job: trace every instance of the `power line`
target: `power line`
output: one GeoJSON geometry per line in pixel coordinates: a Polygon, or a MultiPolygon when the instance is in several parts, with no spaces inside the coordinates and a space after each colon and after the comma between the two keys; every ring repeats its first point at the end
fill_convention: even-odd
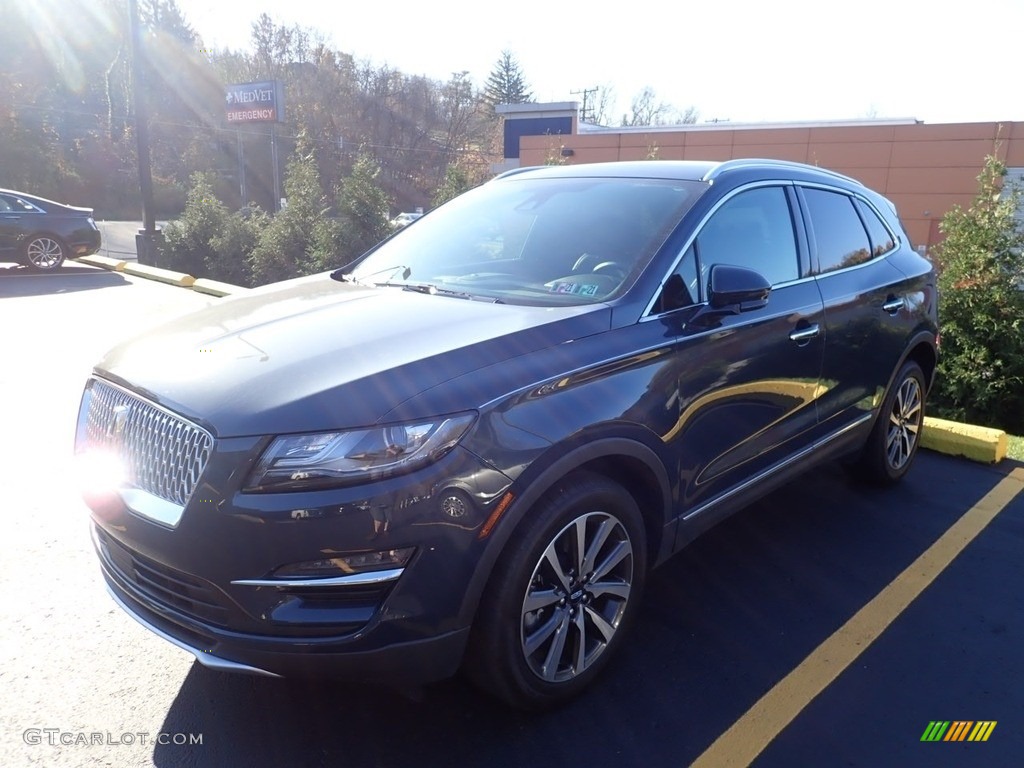
{"type": "Polygon", "coordinates": [[[583,98],[579,119],[583,122],[594,122],[593,117],[593,106],[589,103],[589,96],[598,92],[599,88],[595,88],[583,89],[576,91],[570,91],[570,95],[577,95],[582,94],[583,98]]]}

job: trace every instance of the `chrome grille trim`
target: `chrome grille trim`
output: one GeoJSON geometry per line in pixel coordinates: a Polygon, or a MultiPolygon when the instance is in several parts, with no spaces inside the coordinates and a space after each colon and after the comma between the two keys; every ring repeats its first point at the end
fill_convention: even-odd
{"type": "Polygon", "coordinates": [[[211,455],[214,439],[206,430],[122,388],[100,379],[92,378],[88,383],[83,400],[78,450],[105,451],[115,454],[124,465],[127,483],[137,489],[184,509],[195,490],[211,455]]]}

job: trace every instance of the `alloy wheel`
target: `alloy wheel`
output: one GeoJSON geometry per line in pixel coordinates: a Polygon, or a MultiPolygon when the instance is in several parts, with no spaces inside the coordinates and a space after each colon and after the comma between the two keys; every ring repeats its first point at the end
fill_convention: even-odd
{"type": "Polygon", "coordinates": [[[907,377],[900,386],[889,417],[889,426],[886,443],[887,460],[893,469],[899,470],[912,458],[919,434],[923,416],[923,402],[921,386],[915,377],[907,377]]]}
{"type": "Polygon", "coordinates": [[[522,604],[521,619],[521,648],[529,668],[537,676],[548,683],[561,683],[573,679],[588,669],[605,650],[618,629],[626,609],[633,580],[633,548],[627,531],[618,519],[606,512],[592,512],[580,516],[563,528],[551,541],[536,564],[522,604]]]}
{"type": "Polygon", "coordinates": [[[63,259],[63,249],[59,241],[48,237],[37,237],[30,242],[26,250],[26,254],[31,265],[39,269],[52,269],[60,265],[63,259]]]}

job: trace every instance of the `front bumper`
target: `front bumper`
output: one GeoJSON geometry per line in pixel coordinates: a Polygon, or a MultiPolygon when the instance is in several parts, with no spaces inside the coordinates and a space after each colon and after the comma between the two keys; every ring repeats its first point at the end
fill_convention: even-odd
{"type": "Polygon", "coordinates": [[[106,583],[115,600],[140,623],[214,669],[278,676],[321,677],[401,684],[427,682],[452,676],[460,664],[472,614],[466,595],[487,542],[477,534],[508,486],[508,479],[458,447],[431,467],[361,487],[302,493],[242,494],[236,488],[262,445],[258,440],[219,440],[200,484],[174,528],[135,514],[115,491],[85,497],[93,513],[93,537],[106,583]],[[275,582],[273,573],[287,564],[322,560],[341,553],[383,551],[412,547],[415,552],[403,569],[367,573],[365,578],[275,582]]]}
{"type": "Polygon", "coordinates": [[[453,632],[431,639],[400,644],[372,651],[319,654],[312,656],[294,653],[289,650],[246,650],[227,643],[203,640],[202,636],[184,631],[181,626],[147,609],[120,590],[105,571],[109,594],[126,613],[151,632],[190,654],[205,667],[218,671],[270,677],[328,677],[364,682],[406,684],[426,683],[451,677],[459,668],[468,637],[468,629],[453,632]],[[239,661],[223,657],[221,653],[247,660],[239,661]]]}

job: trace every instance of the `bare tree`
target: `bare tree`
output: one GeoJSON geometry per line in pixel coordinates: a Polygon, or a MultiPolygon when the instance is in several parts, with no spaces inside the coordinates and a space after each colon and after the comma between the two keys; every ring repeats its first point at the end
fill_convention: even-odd
{"type": "Polygon", "coordinates": [[[598,125],[608,125],[611,121],[616,99],[614,88],[610,86],[604,86],[599,88],[595,96],[592,111],[594,123],[598,125]]]}
{"type": "Polygon", "coordinates": [[[647,126],[677,124],[690,124],[695,123],[698,117],[698,112],[692,105],[681,111],[668,103],[658,100],[653,87],[647,86],[632,98],[631,107],[631,112],[623,114],[621,125],[626,127],[635,126],[647,126]]]}

